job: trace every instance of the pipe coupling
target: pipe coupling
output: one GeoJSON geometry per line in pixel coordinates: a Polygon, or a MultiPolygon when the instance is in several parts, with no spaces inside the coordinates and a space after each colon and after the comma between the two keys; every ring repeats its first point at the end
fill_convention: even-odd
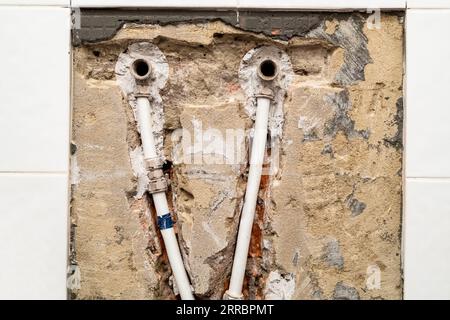
{"type": "Polygon", "coordinates": [[[154,158],[146,159],[146,163],[148,171],[148,176],[149,180],[148,191],[151,193],[165,192],[168,187],[168,183],[163,171],[163,160],[158,157],[154,158]]]}
{"type": "Polygon", "coordinates": [[[273,91],[269,88],[264,87],[259,93],[255,95],[257,98],[260,97],[267,98],[271,100],[275,99],[274,98],[274,94],[273,91]]]}
{"type": "Polygon", "coordinates": [[[163,168],[163,164],[164,162],[162,158],[160,157],[153,157],[155,158],[150,158],[146,159],[146,165],[148,170],[161,169],[163,168]]]}
{"type": "Polygon", "coordinates": [[[227,290],[224,294],[223,296],[223,300],[243,300],[244,298],[242,294],[239,296],[230,295],[229,291],[227,290]]]}
{"type": "Polygon", "coordinates": [[[165,177],[160,177],[162,178],[151,179],[149,183],[148,188],[149,193],[153,194],[154,193],[164,192],[168,189],[168,185],[167,181],[165,177]]]}

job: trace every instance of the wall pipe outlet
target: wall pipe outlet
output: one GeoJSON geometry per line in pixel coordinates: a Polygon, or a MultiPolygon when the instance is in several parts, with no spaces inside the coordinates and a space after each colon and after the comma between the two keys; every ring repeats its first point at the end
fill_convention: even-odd
{"type": "MultiPolygon", "coordinates": [[[[250,165],[244,203],[241,215],[237,240],[229,288],[224,295],[224,299],[233,300],[239,300],[243,299],[242,290],[252,230],[257,200],[261,178],[265,151],[267,139],[270,105],[273,98],[273,92],[265,86],[257,97],[256,118],[254,128],[254,136],[250,158],[250,165]]],[[[270,59],[266,59],[259,64],[257,70],[258,77],[266,84],[274,80],[278,74],[278,68],[276,63],[270,59]]]]}
{"type": "Polygon", "coordinates": [[[152,188],[149,184],[149,191],[152,195],[153,200],[158,218],[158,225],[160,229],[169,261],[181,299],[186,300],[194,300],[193,294],[186,270],[185,269],[177,239],[175,234],[168,204],[165,192],[167,186],[162,171],[156,147],[152,125],[150,101],[148,95],[141,92],[145,87],[148,92],[148,84],[146,80],[150,78],[152,71],[150,62],[145,59],[137,59],[133,61],[130,69],[137,83],[137,91],[135,95],[137,99],[136,114],[136,120],[138,124],[141,137],[144,158],[147,164],[153,164],[149,170],[153,170],[152,174],[156,178],[156,182],[164,180],[161,188],[152,188]]]}
{"type": "MultiPolygon", "coordinates": [[[[272,89],[264,88],[257,97],[256,117],[254,129],[254,136],[250,158],[250,165],[244,203],[241,215],[238,235],[233,264],[229,289],[224,295],[224,299],[233,300],[239,300],[243,299],[242,290],[251,236],[252,229],[260,183],[267,139],[269,114],[271,101],[273,97],[272,89]]],[[[278,71],[276,63],[272,60],[268,59],[261,62],[257,69],[258,76],[264,81],[271,81],[276,78],[278,71]]]]}
{"type": "Polygon", "coordinates": [[[142,58],[134,60],[131,66],[131,72],[135,79],[139,81],[141,81],[145,80],[149,78],[152,72],[151,64],[145,59],[142,58]]]}

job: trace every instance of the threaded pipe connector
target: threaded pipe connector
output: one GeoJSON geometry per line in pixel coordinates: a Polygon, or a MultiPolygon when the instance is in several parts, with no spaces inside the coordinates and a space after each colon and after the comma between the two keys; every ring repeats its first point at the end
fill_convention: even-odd
{"type": "Polygon", "coordinates": [[[151,76],[152,72],[152,68],[150,63],[147,59],[139,58],[134,60],[132,64],[130,69],[132,74],[136,80],[141,81],[148,79],[151,76]]]}
{"type": "Polygon", "coordinates": [[[228,290],[224,293],[223,298],[223,300],[243,300],[244,298],[242,294],[239,296],[231,295],[228,290]]]}
{"type": "Polygon", "coordinates": [[[277,77],[278,73],[278,66],[276,62],[274,60],[270,59],[264,59],[259,65],[257,69],[258,76],[263,80],[266,81],[271,81],[275,79],[277,77]]]}

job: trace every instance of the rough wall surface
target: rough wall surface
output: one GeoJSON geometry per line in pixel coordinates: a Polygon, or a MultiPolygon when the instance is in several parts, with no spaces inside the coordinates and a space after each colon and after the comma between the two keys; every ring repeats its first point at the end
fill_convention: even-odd
{"type": "Polygon", "coordinates": [[[367,15],[355,14],[334,14],[332,20],[318,14],[319,19],[300,35],[278,40],[269,35],[242,30],[218,21],[156,25],[127,24],[110,40],[78,46],[74,51],[74,84],[72,170],[72,228],[71,261],[76,279],[69,288],[74,299],[173,299],[176,292],[160,236],[155,225],[155,212],[149,196],[139,192],[138,172],[142,169],[140,141],[132,111],[117,83],[114,69],[119,55],[127,50],[132,43],[145,41],[154,43],[166,57],[169,67],[168,83],[160,93],[164,110],[164,155],[167,161],[165,169],[172,183],[169,195],[185,263],[197,297],[204,299],[220,298],[228,285],[238,224],[246,185],[247,157],[253,120],[246,110],[248,100],[239,78],[241,60],[249,50],[264,45],[279,47],[289,57],[293,75],[284,99],[281,136],[270,144],[267,154],[278,169],[262,179],[248,262],[244,294],[251,299],[399,299],[402,295],[402,276],[400,263],[402,142],[403,21],[401,15],[382,13],[380,29],[369,29],[366,22],[367,15]],[[216,149],[216,139],[223,139],[223,145],[232,146],[240,161],[226,161],[228,156],[216,149]]]}

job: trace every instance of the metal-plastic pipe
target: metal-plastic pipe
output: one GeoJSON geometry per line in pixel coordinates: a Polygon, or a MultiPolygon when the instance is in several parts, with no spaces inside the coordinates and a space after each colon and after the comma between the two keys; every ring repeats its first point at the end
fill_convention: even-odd
{"type": "MultiPolygon", "coordinates": [[[[175,233],[173,227],[170,226],[161,230],[161,232],[169,261],[180,295],[182,300],[194,300],[189,280],[185,269],[175,233]]],[[[144,156],[145,160],[157,158],[158,154],[156,150],[156,146],[153,134],[150,103],[147,97],[137,97],[137,108],[136,113],[137,121],[140,131],[144,156]]],[[[156,210],[157,216],[160,218],[170,213],[165,192],[152,193],[153,200],[156,210]]]]}
{"type": "Polygon", "coordinates": [[[269,97],[259,96],[257,99],[256,116],[253,141],[250,159],[250,165],[248,179],[243,207],[240,221],[237,241],[234,258],[230,283],[229,288],[225,295],[225,298],[232,299],[243,299],[242,290],[252,229],[254,218],[261,177],[267,137],[269,112],[271,100],[269,97]]]}

